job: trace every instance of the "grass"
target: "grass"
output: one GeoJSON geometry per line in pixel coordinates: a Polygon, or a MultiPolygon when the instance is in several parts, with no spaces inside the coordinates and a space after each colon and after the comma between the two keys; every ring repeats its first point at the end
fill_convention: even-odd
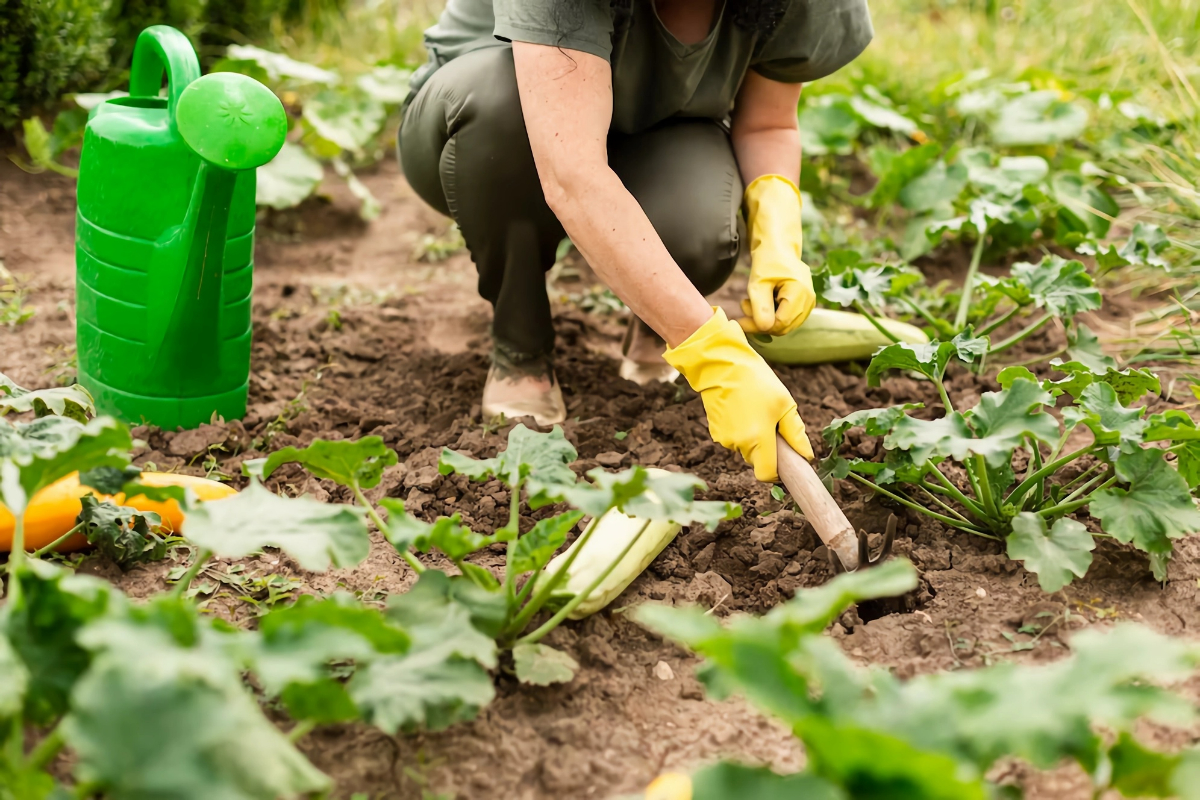
{"type": "Polygon", "coordinates": [[[328,20],[321,28],[276,30],[276,41],[263,45],[276,48],[294,58],[338,71],[350,76],[365,72],[375,65],[384,63],[412,67],[419,66],[427,58],[422,42],[423,31],[435,21],[444,4],[435,0],[352,0],[343,16],[335,20],[328,20]]]}
{"type": "Polygon", "coordinates": [[[1016,0],[1010,3],[943,0],[897,0],[872,6],[878,37],[866,53],[843,73],[812,88],[818,92],[835,90],[848,80],[876,85],[924,123],[932,122],[934,135],[943,143],[973,144],[979,132],[958,126],[946,107],[948,86],[982,70],[997,79],[1030,81],[1035,87],[1057,89],[1091,99],[1093,119],[1082,147],[1098,166],[1130,181],[1130,194],[1121,205],[1139,206],[1123,219],[1152,221],[1174,230],[1176,240],[1195,255],[1199,216],[1200,140],[1200,0],[1016,0]],[[1120,112],[1119,104],[1128,99],[1169,123],[1152,141],[1133,145],[1127,139],[1139,124],[1120,112]]]}

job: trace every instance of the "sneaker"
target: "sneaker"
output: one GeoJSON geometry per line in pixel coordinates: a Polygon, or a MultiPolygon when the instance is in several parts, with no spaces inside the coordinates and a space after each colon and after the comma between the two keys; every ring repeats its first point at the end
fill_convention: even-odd
{"type": "Polygon", "coordinates": [[[622,344],[622,359],[619,369],[620,377],[643,386],[653,382],[672,383],[679,377],[680,373],[664,360],[661,355],[665,350],[665,345],[649,327],[635,316],[630,322],[622,344]],[[634,360],[628,356],[635,336],[651,338],[661,343],[660,354],[654,361],[648,362],[634,360]]]}
{"type": "Polygon", "coordinates": [[[536,387],[537,383],[546,384],[546,378],[540,379],[534,376],[501,369],[494,364],[489,371],[483,393],[481,408],[484,419],[490,419],[501,415],[509,419],[532,416],[539,427],[550,427],[566,420],[566,409],[560,386],[552,368],[548,373],[548,387],[536,387]]]}

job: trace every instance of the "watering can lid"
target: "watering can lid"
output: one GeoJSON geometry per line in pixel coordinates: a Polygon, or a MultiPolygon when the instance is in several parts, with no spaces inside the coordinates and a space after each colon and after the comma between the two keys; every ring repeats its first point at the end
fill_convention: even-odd
{"type": "Polygon", "coordinates": [[[252,78],[236,73],[216,73],[199,78],[188,85],[180,95],[175,111],[176,127],[187,145],[208,162],[228,170],[246,170],[256,168],[271,161],[281,149],[287,135],[287,117],[281,102],[267,87],[252,78]]]}

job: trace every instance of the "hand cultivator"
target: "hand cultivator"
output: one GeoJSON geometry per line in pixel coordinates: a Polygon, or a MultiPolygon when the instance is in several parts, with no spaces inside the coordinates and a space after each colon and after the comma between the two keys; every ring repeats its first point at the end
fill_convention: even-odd
{"type": "Polygon", "coordinates": [[[779,477],[828,550],[830,563],[836,573],[850,572],[878,565],[890,555],[898,521],[894,515],[889,518],[881,551],[873,559],[870,555],[866,531],[855,531],[808,461],[797,453],[782,437],[777,437],[779,477]]]}

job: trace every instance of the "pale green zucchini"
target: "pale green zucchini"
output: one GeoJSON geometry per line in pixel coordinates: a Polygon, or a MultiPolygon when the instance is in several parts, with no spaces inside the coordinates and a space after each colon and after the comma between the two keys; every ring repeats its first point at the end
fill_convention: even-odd
{"type": "Polygon", "coordinates": [[[646,525],[645,531],[629,551],[598,587],[569,614],[569,618],[579,620],[598,612],[614,600],[642,573],[676,536],[683,526],[675,523],[651,521],[630,517],[614,509],[590,524],[596,528],[585,541],[583,535],[569,548],[551,561],[544,569],[543,579],[553,575],[583,542],[584,547],[570,567],[566,580],[555,589],[552,597],[565,601],[586,590],[615,560],[646,525]]]}
{"type": "MultiPolygon", "coordinates": [[[[776,337],[753,334],[747,335],[750,345],[768,361],[781,364],[813,364],[868,359],[880,348],[893,342],[872,325],[871,321],[861,315],[844,311],[815,308],[802,326],[791,333],[776,337]]],[[[904,343],[923,344],[929,341],[928,336],[917,327],[890,319],[879,318],[879,323],[904,343]]]]}

